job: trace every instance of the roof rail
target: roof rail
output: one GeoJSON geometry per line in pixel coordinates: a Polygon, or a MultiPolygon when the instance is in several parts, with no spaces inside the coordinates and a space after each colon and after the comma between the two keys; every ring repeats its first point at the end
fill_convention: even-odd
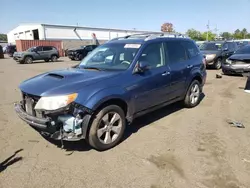
{"type": "Polygon", "coordinates": [[[179,33],[172,33],[156,32],[145,32],[147,33],[143,33],[133,34],[121,37],[114,38],[108,41],[108,42],[116,40],[124,39],[135,38],[144,38],[145,41],[150,40],[161,37],[165,37],[180,38],[190,38],[186,35],[181,34],[179,33]]]}

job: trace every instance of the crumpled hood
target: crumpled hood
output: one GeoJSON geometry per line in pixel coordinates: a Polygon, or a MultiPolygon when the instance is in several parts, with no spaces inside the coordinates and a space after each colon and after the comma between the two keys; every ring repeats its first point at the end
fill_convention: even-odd
{"type": "Polygon", "coordinates": [[[246,60],[250,60],[250,54],[235,54],[229,57],[230,60],[239,60],[243,61],[246,60]]]}
{"type": "Polygon", "coordinates": [[[103,71],[90,70],[78,69],[69,68],[69,69],[58,70],[45,73],[29,79],[21,83],[19,87],[23,92],[34,95],[39,96],[46,96],[61,95],[68,94],[76,92],[81,89],[85,89],[88,85],[95,84],[102,81],[115,76],[119,74],[119,72],[103,71]]]}

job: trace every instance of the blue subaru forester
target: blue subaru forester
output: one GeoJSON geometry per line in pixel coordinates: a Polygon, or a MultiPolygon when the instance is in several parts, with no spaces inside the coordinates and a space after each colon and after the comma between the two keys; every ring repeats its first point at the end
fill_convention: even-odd
{"type": "Polygon", "coordinates": [[[59,140],[67,140],[71,141],[83,139],[86,139],[91,146],[98,150],[104,150],[109,149],[116,145],[121,141],[126,125],[129,124],[137,117],[145,114],[156,109],[177,101],[183,101],[184,105],[189,108],[197,106],[200,101],[203,86],[206,80],[206,75],[205,60],[193,40],[180,36],[161,33],[147,33],[145,34],[128,36],[114,39],[98,47],[82,60],[80,64],[74,67],[42,74],[27,80],[20,84],[20,89],[22,93],[22,98],[21,102],[15,104],[15,110],[19,117],[29,124],[43,135],[59,140]]]}

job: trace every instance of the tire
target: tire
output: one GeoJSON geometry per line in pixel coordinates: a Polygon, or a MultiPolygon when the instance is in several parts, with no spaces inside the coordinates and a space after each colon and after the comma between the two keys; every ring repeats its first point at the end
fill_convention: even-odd
{"type": "Polygon", "coordinates": [[[45,59],[44,61],[47,62],[49,62],[49,59],[45,59]]]}
{"type": "Polygon", "coordinates": [[[25,64],[32,64],[33,62],[33,58],[29,56],[27,56],[27,58],[26,56],[24,60],[25,64]]]}
{"type": "Polygon", "coordinates": [[[78,58],[80,62],[83,58],[83,55],[81,53],[78,57],[78,58]]]}
{"type": "Polygon", "coordinates": [[[224,75],[228,75],[228,72],[226,71],[222,68],[222,71],[224,75]]]}
{"type": "Polygon", "coordinates": [[[58,58],[57,55],[52,55],[51,57],[51,61],[54,62],[56,62],[58,58]]]}
{"type": "Polygon", "coordinates": [[[76,55],[74,59],[77,61],[79,61],[79,57],[77,56],[76,55]]]}
{"type": "Polygon", "coordinates": [[[87,140],[90,145],[91,146],[96,149],[100,151],[106,150],[111,148],[117,145],[121,140],[124,133],[125,128],[126,124],[125,116],[124,112],[119,106],[115,105],[111,105],[103,108],[98,112],[97,113],[91,124],[89,131],[87,140]],[[115,121],[111,122],[112,119],[117,121],[115,121]],[[117,134],[114,133],[116,132],[117,134]]]}
{"type": "Polygon", "coordinates": [[[220,58],[218,58],[214,64],[214,68],[218,70],[221,69],[222,65],[222,59],[220,58]]]}
{"type": "Polygon", "coordinates": [[[185,107],[190,108],[192,108],[198,105],[200,102],[202,90],[201,85],[198,80],[194,80],[190,85],[187,91],[185,96],[184,103],[185,107]]]}

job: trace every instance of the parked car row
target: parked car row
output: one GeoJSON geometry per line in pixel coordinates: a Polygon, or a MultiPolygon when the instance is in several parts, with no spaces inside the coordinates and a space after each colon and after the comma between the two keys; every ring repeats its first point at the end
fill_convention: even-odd
{"type": "Polygon", "coordinates": [[[216,69],[220,69],[222,68],[223,73],[226,74],[241,74],[246,72],[250,72],[250,45],[248,41],[244,41],[239,44],[239,42],[231,41],[212,41],[210,42],[205,42],[199,46],[201,51],[204,55],[206,59],[206,66],[208,67],[212,67],[216,69]]]}

